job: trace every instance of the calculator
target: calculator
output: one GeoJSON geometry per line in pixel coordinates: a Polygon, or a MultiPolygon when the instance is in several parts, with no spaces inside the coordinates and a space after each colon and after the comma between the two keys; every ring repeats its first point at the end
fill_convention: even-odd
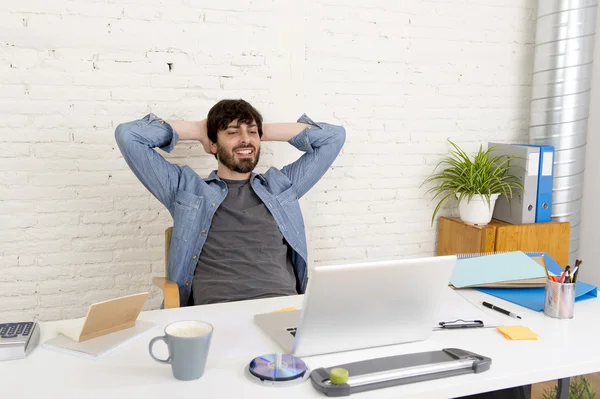
{"type": "Polygon", "coordinates": [[[40,331],[38,323],[33,322],[17,322],[13,323],[0,323],[0,361],[5,360],[11,360],[23,358],[30,354],[37,345],[39,340],[40,331]]]}

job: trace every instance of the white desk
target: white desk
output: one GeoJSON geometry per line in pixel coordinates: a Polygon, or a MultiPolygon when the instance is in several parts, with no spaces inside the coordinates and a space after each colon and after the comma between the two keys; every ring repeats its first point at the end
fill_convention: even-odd
{"type": "MultiPolygon", "coordinates": [[[[158,326],[104,358],[97,360],[91,360],[38,347],[27,359],[0,363],[0,381],[6,398],[145,398],[185,397],[219,398],[223,397],[266,398],[294,398],[325,397],[314,389],[309,380],[299,386],[279,388],[261,386],[246,379],[243,372],[245,365],[256,356],[280,350],[274,342],[252,323],[253,314],[291,306],[301,307],[301,296],[295,296],[179,309],[142,312],[140,319],[156,322],[158,326]],[[201,319],[212,323],[215,329],[205,375],[199,380],[184,382],[173,379],[169,365],[159,364],[150,358],[147,347],[151,338],[162,333],[162,328],[168,323],[183,319],[201,319]]],[[[364,398],[448,398],[600,371],[600,347],[598,341],[600,302],[597,298],[576,303],[575,318],[571,320],[556,320],[474,291],[467,291],[463,295],[473,301],[485,298],[497,305],[511,309],[524,318],[520,321],[541,336],[538,341],[511,341],[506,339],[495,329],[478,329],[435,332],[432,338],[423,342],[306,358],[306,363],[311,367],[325,367],[369,358],[455,347],[465,349],[492,358],[491,370],[478,374],[471,374],[373,391],[350,396],[364,398]]],[[[41,342],[54,336],[54,330],[59,322],[41,323],[42,334],[41,342]]],[[[514,320],[503,315],[486,309],[502,322],[514,324],[514,320]]],[[[154,348],[165,350],[161,343],[154,348]]],[[[159,356],[167,352],[156,350],[159,356]]]]}

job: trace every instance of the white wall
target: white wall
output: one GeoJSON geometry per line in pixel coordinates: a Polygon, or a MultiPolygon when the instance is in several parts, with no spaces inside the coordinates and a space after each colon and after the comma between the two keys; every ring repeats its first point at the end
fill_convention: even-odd
{"type": "MultiPolygon", "coordinates": [[[[600,285],[600,265],[597,260],[600,256],[600,247],[598,243],[598,228],[600,224],[600,211],[599,207],[600,189],[598,182],[598,172],[600,170],[600,128],[600,33],[596,33],[594,56],[595,59],[592,86],[586,153],[586,169],[584,175],[584,194],[582,202],[582,215],[580,249],[579,258],[583,261],[580,278],[595,285],[600,285]]],[[[597,30],[600,30],[600,12],[597,12],[597,30]]]]}
{"type": "MultiPolygon", "coordinates": [[[[148,308],[160,305],[158,291],[150,286],[152,276],[163,275],[163,230],[171,223],[167,212],[150,196],[127,168],[112,138],[117,123],[141,117],[151,110],[164,118],[203,119],[212,104],[224,97],[243,97],[256,105],[269,121],[292,121],[305,112],[314,118],[347,126],[347,144],[333,168],[303,201],[312,264],[403,256],[434,255],[437,228],[429,223],[433,206],[419,185],[448,147],[447,137],[473,151],[489,140],[527,140],[531,62],[536,0],[473,0],[407,1],[309,0],[291,2],[267,0],[193,0],[165,2],[161,0],[130,0],[124,5],[100,1],[32,0],[1,3],[0,17],[0,319],[22,318],[51,319],[80,316],[91,302],[148,289],[153,293],[148,308]]],[[[215,166],[214,158],[203,153],[198,145],[181,144],[168,159],[192,165],[203,176],[215,166]]],[[[269,145],[261,165],[281,166],[299,154],[285,145],[269,145]]]]}

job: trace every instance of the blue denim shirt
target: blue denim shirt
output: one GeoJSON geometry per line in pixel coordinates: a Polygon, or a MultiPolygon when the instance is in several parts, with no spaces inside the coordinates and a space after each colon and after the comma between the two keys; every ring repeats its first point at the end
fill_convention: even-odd
{"type": "MultiPolygon", "coordinates": [[[[164,159],[154,148],[158,148],[166,152],[171,152],[179,140],[177,132],[166,122],[152,113],[141,119],[121,124],[116,128],[115,138],[127,164],[140,181],[168,210],[173,218],[173,230],[168,263],[168,278],[178,284],[181,306],[186,306],[190,297],[195,268],[208,234],[213,216],[227,195],[227,185],[213,172],[206,178],[202,178],[189,167],[173,164],[164,159]]],[[[303,114],[297,121],[311,125],[288,142],[304,153],[300,158],[280,170],[272,167],[263,174],[252,173],[250,180],[253,189],[272,214],[282,234],[292,249],[292,261],[295,273],[298,293],[304,293],[307,282],[307,248],[304,222],[298,200],[324,175],[338,155],[345,141],[345,131],[343,127],[325,123],[317,123],[303,114]]]]}

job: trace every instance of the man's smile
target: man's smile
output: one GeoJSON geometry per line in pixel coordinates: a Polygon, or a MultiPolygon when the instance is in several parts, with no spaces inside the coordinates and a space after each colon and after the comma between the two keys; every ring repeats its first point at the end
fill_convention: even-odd
{"type": "Polygon", "coordinates": [[[254,154],[254,150],[251,148],[241,148],[234,151],[238,158],[246,158],[253,157],[254,154]]]}

